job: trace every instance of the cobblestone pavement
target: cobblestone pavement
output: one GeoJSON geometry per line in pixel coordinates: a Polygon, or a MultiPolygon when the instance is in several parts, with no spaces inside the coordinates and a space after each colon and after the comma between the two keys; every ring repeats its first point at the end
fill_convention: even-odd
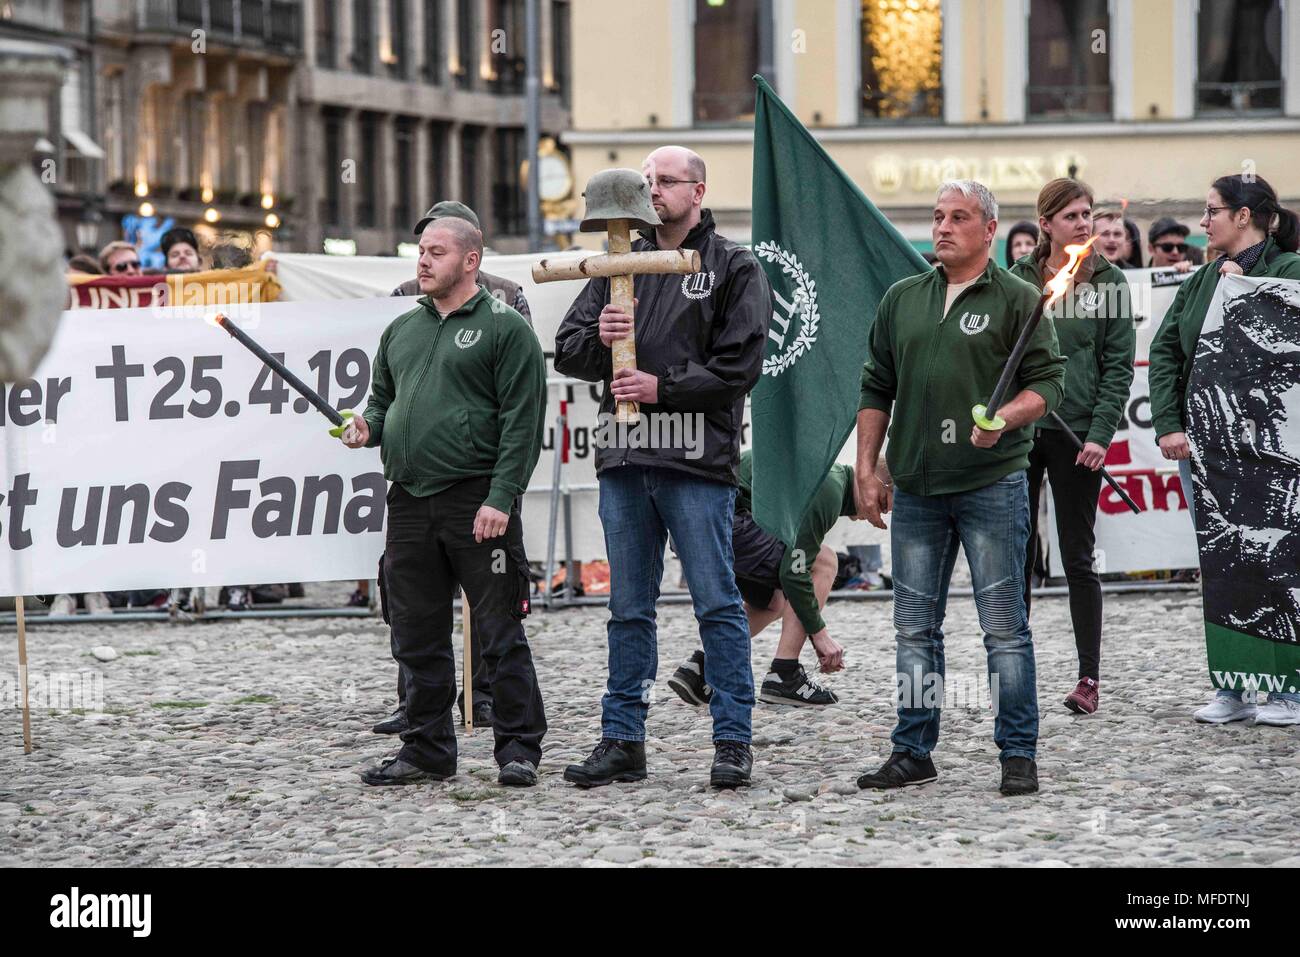
{"type": "MultiPolygon", "coordinates": [[[[597,741],[605,662],[603,608],[535,614],[528,623],[550,723],[540,785],[531,791],[497,787],[489,732],[463,737],[459,773],[447,783],[376,790],[360,784],[358,771],[392,751],[393,742],[368,731],[392,706],[394,668],[383,623],[367,619],[248,620],[181,626],[146,624],[33,627],[28,634],[35,695],[48,694],[46,675],[82,673],[81,691],[103,691],[100,707],[33,711],[36,752],[22,756],[19,713],[7,706],[0,736],[0,865],[292,864],[578,864],[591,866],[697,864],[1033,864],[1045,866],[1124,864],[1300,864],[1293,809],[1300,776],[1300,731],[1242,725],[1198,727],[1189,715],[1208,695],[1198,595],[1108,596],[1100,713],[1084,719],[1060,706],[1076,675],[1066,600],[1043,597],[1034,606],[1042,728],[1039,796],[1011,799],[1000,797],[980,638],[970,598],[953,598],[948,621],[948,698],[934,784],[900,793],[859,792],[854,779],[889,753],[894,658],[889,601],[832,602],[825,618],[849,650],[849,670],[829,680],[842,704],[827,710],[756,708],[754,786],[731,794],[706,788],[711,752],[707,714],[680,703],[663,681],[695,644],[696,626],[688,605],[660,608],[660,685],[651,712],[648,781],[582,792],[563,782],[561,772],[597,741]],[[90,651],[107,643],[119,657],[102,663],[90,651]]],[[[755,640],[754,671],[760,681],[776,639],[772,632],[755,640]]],[[[309,597],[340,604],[349,587],[336,583],[310,587],[309,597]]],[[[10,705],[16,680],[11,630],[7,629],[4,687],[10,705]]]]}

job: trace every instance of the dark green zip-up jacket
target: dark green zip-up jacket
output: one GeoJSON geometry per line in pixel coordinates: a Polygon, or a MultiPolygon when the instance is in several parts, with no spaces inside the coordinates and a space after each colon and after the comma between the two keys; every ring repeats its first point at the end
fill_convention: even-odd
{"type": "MultiPolygon", "coordinates": [[[[1071,430],[1086,434],[1085,441],[1108,447],[1123,416],[1134,375],[1136,340],[1128,283],[1122,271],[1095,252],[1081,266],[1061,302],[1054,306],[1052,320],[1060,352],[1066,360],[1064,394],[1057,413],[1071,430]]],[[[1010,272],[1041,290],[1045,284],[1042,262],[1029,255],[1014,263],[1010,272]]],[[[1057,427],[1046,417],[1035,424],[1040,428],[1057,427]]]]}
{"type": "MultiPolygon", "coordinates": [[[[816,492],[805,513],[796,538],[795,548],[786,548],[779,572],[782,591],[808,634],[815,634],[826,628],[813,586],[811,571],[824,539],[841,517],[856,514],[853,467],[835,463],[816,492]]],[[[751,449],[740,455],[738,474],[739,485],[735,507],[737,512],[752,511],[753,466],[751,449]]]]}
{"type": "MultiPolygon", "coordinates": [[[[948,282],[941,266],[895,283],[884,295],[870,332],[868,357],[862,374],[860,409],[872,408],[891,414],[886,458],[895,486],[910,494],[931,496],[958,493],[984,487],[1017,470],[1027,469],[1033,427],[1004,431],[995,447],[986,450],[970,444],[973,405],[986,404],[1023,326],[1040,297],[1039,291],[990,260],[982,274],[956,298],[947,316],[943,315],[948,282]]],[[[1027,388],[1042,396],[1049,412],[1061,404],[1065,368],[1050,321],[1037,324],[1005,401],[1027,388]]]]}
{"type": "MultiPolygon", "coordinates": [[[[1196,270],[1190,278],[1183,282],[1153,339],[1149,351],[1149,385],[1152,419],[1157,438],[1170,433],[1185,431],[1184,411],[1186,390],[1198,341],[1207,312],[1221,276],[1211,263],[1196,270]]],[[[1246,276],[1300,279],[1300,255],[1282,251],[1270,236],[1259,259],[1246,276]]]]}
{"type": "Polygon", "coordinates": [[[433,495],[466,478],[491,476],[491,487],[484,504],[509,514],[516,498],[525,490],[540,453],[546,403],[545,364],[538,338],[519,314],[482,288],[460,308],[442,317],[428,297],[421,298],[419,306],[394,320],[382,335],[374,361],[370,397],[364,416],[370,428],[369,446],[379,445],[386,478],[417,496],[433,495]]]}

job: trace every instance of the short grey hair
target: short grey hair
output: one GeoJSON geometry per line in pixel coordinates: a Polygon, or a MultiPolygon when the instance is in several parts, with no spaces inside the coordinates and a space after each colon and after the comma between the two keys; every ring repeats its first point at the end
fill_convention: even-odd
{"type": "Polygon", "coordinates": [[[945,194],[953,191],[958,192],[968,199],[973,199],[979,204],[984,222],[998,219],[999,209],[997,201],[989,189],[981,183],[974,180],[964,179],[943,181],[938,190],[936,200],[941,198],[945,194]]]}

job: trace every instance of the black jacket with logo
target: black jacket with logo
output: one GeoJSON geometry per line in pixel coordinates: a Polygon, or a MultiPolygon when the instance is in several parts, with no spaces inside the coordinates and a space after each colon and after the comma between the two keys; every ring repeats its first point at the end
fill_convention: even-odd
{"type": "MultiPolygon", "coordinates": [[[[744,397],[759,380],[772,308],[771,290],[758,262],[747,249],[717,234],[711,212],[707,208],[680,248],[699,250],[702,272],[692,275],[669,274],[641,275],[634,277],[636,358],[638,370],[658,376],[659,403],[640,405],[643,423],[660,413],[684,413],[693,420],[684,432],[679,425],[671,430],[674,435],[692,437],[694,441],[665,443],[678,447],[648,447],[644,437],[605,430],[614,441],[597,443],[596,472],[626,464],[667,468],[736,486],[744,397]]],[[[616,407],[609,386],[612,375],[612,353],[599,339],[598,316],[609,300],[609,279],[590,279],[564,318],[557,332],[554,366],[558,373],[606,385],[600,406],[602,424],[610,422],[616,407]]],[[[657,250],[652,232],[632,244],[633,252],[657,250]]],[[[658,424],[646,433],[668,436],[671,429],[658,424]]]]}

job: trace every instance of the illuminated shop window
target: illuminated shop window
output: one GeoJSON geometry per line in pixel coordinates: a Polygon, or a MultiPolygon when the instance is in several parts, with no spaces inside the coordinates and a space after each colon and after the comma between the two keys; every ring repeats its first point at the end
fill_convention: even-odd
{"type": "Polygon", "coordinates": [[[942,116],[942,20],[940,0],[863,0],[861,10],[861,115],[864,120],[939,120],[942,116]]]}

